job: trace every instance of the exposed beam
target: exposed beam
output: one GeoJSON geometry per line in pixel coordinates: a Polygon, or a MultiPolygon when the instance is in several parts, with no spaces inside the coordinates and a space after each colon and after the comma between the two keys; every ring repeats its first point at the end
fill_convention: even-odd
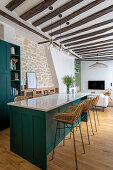
{"type": "Polygon", "coordinates": [[[13,0],[7,4],[6,7],[8,10],[12,11],[25,1],[26,0],[13,0]]]}
{"type": "Polygon", "coordinates": [[[102,58],[104,59],[97,59],[99,60],[95,59],[77,59],[80,61],[106,61],[113,60],[113,58],[104,58],[106,59],[102,58]]]}
{"type": "Polygon", "coordinates": [[[103,59],[113,59],[113,57],[109,57],[105,56],[107,57],[102,56],[104,57],[99,57],[91,58],[87,58],[87,57],[83,59],[94,59],[98,60],[103,59]]]}
{"type": "Polygon", "coordinates": [[[72,24],[68,26],[61,29],[57,30],[52,33],[52,36],[54,36],[65,32],[72,29],[87,23],[96,19],[102,16],[104,16],[104,15],[109,13],[113,11],[113,5],[110,6],[102,10],[100,10],[100,11],[93,14],[87,17],[72,24]]]}
{"type": "MultiPolygon", "coordinates": [[[[108,24],[113,23],[113,19],[111,19],[97,24],[95,24],[91,26],[78,30],[64,35],[56,37],[54,40],[56,41],[57,40],[62,39],[67,37],[76,35],[80,33],[85,33],[83,32],[88,31],[99,27],[104,26],[108,24]]],[[[51,37],[51,32],[50,35],[51,37]]]]}
{"type": "MultiPolygon", "coordinates": [[[[79,61],[97,61],[97,59],[79,59],[79,61]]],[[[113,59],[98,59],[98,61],[106,61],[113,60],[113,59]]]]}
{"type": "Polygon", "coordinates": [[[82,40],[75,42],[67,44],[65,44],[65,47],[73,46],[76,45],[88,42],[90,41],[99,40],[102,38],[104,38],[108,37],[113,36],[113,33],[109,33],[107,34],[101,35],[91,38],[87,38],[89,39],[82,40]]]}
{"type": "Polygon", "coordinates": [[[95,49],[95,48],[90,50],[89,48],[89,50],[79,51],[74,51],[73,49],[73,52],[80,53],[89,52],[93,51],[91,52],[102,50],[107,50],[108,49],[113,50],[113,46],[109,46],[111,47],[103,47],[95,49]]]}
{"type": "Polygon", "coordinates": [[[93,53],[89,53],[87,54],[82,54],[82,57],[89,57],[102,56],[109,56],[113,55],[113,53],[95,53],[91,54],[93,53]]]}
{"type": "Polygon", "coordinates": [[[0,15],[8,19],[12,22],[30,31],[36,34],[37,35],[38,35],[47,40],[50,39],[48,38],[42,34],[35,30],[31,28],[23,23],[19,21],[15,18],[4,12],[5,11],[0,10],[0,15]]]}
{"type": "Polygon", "coordinates": [[[26,12],[20,16],[22,19],[27,20],[38,14],[49,7],[50,6],[58,0],[43,0],[42,2],[37,5],[26,12]]]}
{"type": "Polygon", "coordinates": [[[86,50],[92,50],[96,48],[98,49],[100,47],[107,47],[113,45],[113,41],[112,43],[103,44],[91,47],[83,48],[76,48],[72,51],[81,52],[82,52],[86,50]]]}
{"type": "MultiPolygon", "coordinates": [[[[0,15],[8,19],[12,22],[30,31],[36,34],[37,35],[38,35],[47,40],[49,40],[49,38],[40,33],[26,25],[16,19],[8,14],[1,10],[0,11],[0,15]]],[[[72,53],[70,54],[79,59],[79,57],[75,54],[72,53]]],[[[58,46],[58,44],[54,42],[57,46],[58,46]]]]}
{"type": "Polygon", "coordinates": [[[63,24],[77,16],[84,12],[85,12],[96,6],[101,3],[105,1],[106,0],[97,0],[93,2],[92,2],[89,4],[85,6],[74,12],[67,16],[62,19],[61,19],[58,21],[50,25],[43,28],[42,31],[46,32],[59,26],[62,24],[63,24]]]}
{"type": "Polygon", "coordinates": [[[92,47],[87,48],[89,47],[81,49],[75,49],[72,51],[81,52],[88,51],[92,51],[96,49],[100,49],[101,47],[105,47],[104,48],[113,46],[113,43],[108,43],[110,44],[104,44],[92,47]]]}
{"type": "MultiPolygon", "coordinates": [[[[108,50],[104,49],[106,50],[95,51],[98,53],[96,54],[103,52],[108,52],[112,54],[113,52],[111,49],[106,49],[108,50]]],[[[86,54],[91,54],[95,54],[94,50],[93,52],[89,52],[89,53],[88,52],[80,53],[79,52],[75,54],[81,55],[79,56],[86,54]]]]}
{"type": "Polygon", "coordinates": [[[89,33],[78,36],[68,39],[67,39],[63,41],[61,41],[62,44],[74,41],[82,39],[87,38],[100,34],[104,33],[113,29],[113,26],[100,30],[89,33]]]}
{"type": "Polygon", "coordinates": [[[59,14],[60,13],[64,12],[74,6],[83,1],[84,0],[72,0],[62,6],[58,8],[50,13],[44,16],[32,23],[34,26],[38,26],[43,23],[53,18],[59,14]]]}
{"type": "Polygon", "coordinates": [[[103,43],[103,44],[108,42],[112,42],[113,44],[113,39],[109,39],[109,40],[100,41],[92,43],[88,43],[84,45],[74,46],[67,49],[77,49],[86,47],[86,48],[90,46],[93,47],[95,47],[95,45],[103,43]]]}

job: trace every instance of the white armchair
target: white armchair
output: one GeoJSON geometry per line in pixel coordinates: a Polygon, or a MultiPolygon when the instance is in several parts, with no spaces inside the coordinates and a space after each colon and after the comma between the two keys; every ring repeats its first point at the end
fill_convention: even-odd
{"type": "MultiPolygon", "coordinates": [[[[109,97],[104,95],[105,94],[100,94],[100,96],[98,102],[96,106],[98,107],[102,107],[103,108],[103,112],[105,107],[106,108],[108,105],[109,101],[109,97]]],[[[89,94],[89,98],[94,97],[98,94],[89,94]]]]}

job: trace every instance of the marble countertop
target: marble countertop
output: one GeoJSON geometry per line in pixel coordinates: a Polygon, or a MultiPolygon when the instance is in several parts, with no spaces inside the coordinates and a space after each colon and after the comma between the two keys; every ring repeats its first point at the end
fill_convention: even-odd
{"type": "Polygon", "coordinates": [[[26,108],[37,110],[43,111],[47,112],[54,109],[66,104],[67,104],[80,98],[84,97],[88,95],[88,93],[83,93],[69,94],[59,93],[61,94],[56,94],[40,97],[33,98],[31,99],[23,100],[15,102],[8,103],[8,105],[13,106],[21,107],[26,108]]]}

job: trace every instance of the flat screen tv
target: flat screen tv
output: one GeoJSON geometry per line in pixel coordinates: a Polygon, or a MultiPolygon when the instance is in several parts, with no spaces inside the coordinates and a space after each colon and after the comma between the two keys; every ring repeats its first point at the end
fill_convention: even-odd
{"type": "Polygon", "coordinates": [[[105,81],[88,81],[88,89],[97,90],[105,90],[105,81]]]}

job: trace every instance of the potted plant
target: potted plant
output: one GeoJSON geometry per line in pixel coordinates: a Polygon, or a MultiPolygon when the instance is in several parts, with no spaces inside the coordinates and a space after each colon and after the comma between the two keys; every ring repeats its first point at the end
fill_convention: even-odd
{"type": "Polygon", "coordinates": [[[73,80],[72,76],[67,75],[63,77],[63,81],[64,83],[67,87],[67,95],[69,92],[69,87],[72,82],[73,84],[73,80]]]}

